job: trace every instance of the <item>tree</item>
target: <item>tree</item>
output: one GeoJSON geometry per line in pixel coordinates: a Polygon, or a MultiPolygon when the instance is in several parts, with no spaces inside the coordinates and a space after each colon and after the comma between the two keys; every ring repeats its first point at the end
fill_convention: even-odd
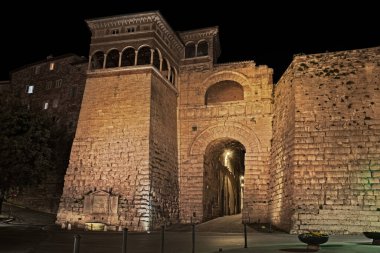
{"type": "Polygon", "coordinates": [[[48,118],[40,113],[36,113],[29,110],[20,104],[18,99],[7,99],[0,97],[0,214],[2,209],[2,204],[5,198],[9,195],[22,190],[25,187],[39,184],[45,178],[48,171],[53,168],[52,155],[52,150],[50,140],[50,123],[48,118]]]}

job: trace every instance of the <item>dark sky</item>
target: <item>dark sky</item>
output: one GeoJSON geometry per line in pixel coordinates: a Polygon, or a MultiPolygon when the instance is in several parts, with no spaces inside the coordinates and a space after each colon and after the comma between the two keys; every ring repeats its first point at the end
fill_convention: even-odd
{"type": "Polygon", "coordinates": [[[275,2],[267,0],[256,1],[244,0],[228,1],[224,0],[214,1],[174,1],[119,0],[95,1],[48,1],[44,0],[44,4],[37,1],[25,1],[25,3],[14,1],[1,8],[0,23],[2,36],[0,40],[2,46],[0,76],[0,80],[6,80],[10,70],[32,62],[44,59],[51,54],[55,56],[66,53],[74,53],[88,57],[90,34],[83,20],[93,18],[132,13],[143,11],[159,10],[174,30],[180,31],[212,26],[219,26],[222,54],[218,61],[223,62],[253,60],[258,64],[264,64],[274,68],[276,80],[290,63],[294,54],[304,53],[308,54],[314,53],[380,46],[380,15],[374,1],[359,1],[353,5],[346,1],[342,2],[306,1],[302,4],[289,3],[279,0],[275,2]]]}

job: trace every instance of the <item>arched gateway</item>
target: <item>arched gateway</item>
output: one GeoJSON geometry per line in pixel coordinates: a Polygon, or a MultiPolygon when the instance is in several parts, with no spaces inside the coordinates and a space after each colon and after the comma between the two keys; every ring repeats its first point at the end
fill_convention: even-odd
{"type": "Polygon", "coordinates": [[[181,185],[182,192],[188,192],[201,198],[194,198],[182,195],[181,198],[182,219],[186,221],[203,221],[222,216],[243,213],[243,219],[252,222],[257,220],[264,221],[267,219],[267,206],[266,202],[267,194],[266,165],[260,161],[262,154],[260,142],[253,130],[248,127],[236,122],[232,122],[214,125],[201,132],[195,139],[188,150],[188,161],[182,164],[181,175],[182,181],[187,179],[191,180],[185,171],[191,171],[192,178],[199,178],[191,184],[187,184],[183,181],[181,185]]]}

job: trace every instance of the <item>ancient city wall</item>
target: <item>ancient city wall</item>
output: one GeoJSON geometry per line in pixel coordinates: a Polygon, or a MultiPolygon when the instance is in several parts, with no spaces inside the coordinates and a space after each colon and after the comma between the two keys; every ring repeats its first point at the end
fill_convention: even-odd
{"type": "Polygon", "coordinates": [[[291,218],[294,212],[292,204],[293,202],[293,193],[294,181],[293,177],[294,163],[294,139],[295,129],[294,125],[295,113],[295,87],[289,80],[282,78],[275,88],[274,97],[273,122],[273,135],[270,164],[270,200],[269,211],[271,223],[275,226],[284,230],[289,230],[291,226],[291,218]]]}
{"type": "MultiPolygon", "coordinates": [[[[380,195],[380,85],[379,81],[380,69],[380,48],[365,49],[295,57],[289,68],[277,85],[276,92],[280,96],[289,96],[285,93],[279,94],[283,86],[295,91],[294,150],[293,170],[289,170],[293,175],[293,199],[291,208],[294,212],[291,218],[291,232],[300,232],[310,230],[318,230],[333,233],[351,233],[375,230],[379,231],[380,225],[379,215],[380,195]]],[[[276,159],[285,159],[285,155],[279,155],[274,148],[272,155],[272,163],[276,159]]],[[[289,102],[280,103],[284,100],[276,98],[276,108],[285,106],[289,102]]],[[[279,117],[280,111],[275,110],[275,118],[279,117]]],[[[283,188],[287,186],[284,181],[283,188]]]]}
{"type": "Polygon", "coordinates": [[[271,134],[272,86],[272,70],[264,66],[255,66],[253,62],[238,63],[217,65],[212,67],[206,64],[191,65],[182,67],[180,76],[179,119],[179,152],[180,172],[179,176],[180,188],[180,222],[201,221],[205,219],[203,215],[206,190],[215,191],[216,187],[210,184],[208,188],[204,181],[205,169],[210,166],[203,162],[211,160],[205,157],[208,145],[222,145],[236,141],[243,145],[246,151],[245,155],[244,196],[243,219],[247,221],[256,222],[260,219],[263,223],[268,220],[269,155],[271,134]],[[241,85],[244,91],[244,100],[205,104],[207,90],[212,85],[226,80],[235,82],[241,85]]]}

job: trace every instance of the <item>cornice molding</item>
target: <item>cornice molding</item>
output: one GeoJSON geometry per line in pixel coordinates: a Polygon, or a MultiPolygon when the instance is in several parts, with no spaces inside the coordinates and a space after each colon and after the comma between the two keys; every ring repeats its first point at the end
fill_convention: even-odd
{"type": "Polygon", "coordinates": [[[168,46],[176,50],[178,55],[182,56],[184,49],[184,45],[162,16],[161,16],[159,12],[152,12],[150,13],[146,13],[127,15],[103,18],[91,20],[86,20],[89,27],[92,32],[99,29],[111,28],[125,26],[129,26],[133,25],[151,23],[155,23],[158,29],[162,32],[164,41],[168,40],[169,44],[168,46]]]}
{"type": "Polygon", "coordinates": [[[180,37],[185,41],[204,38],[209,37],[214,37],[218,35],[218,28],[216,27],[211,27],[213,28],[208,28],[196,30],[181,32],[180,33],[180,37]]]}

